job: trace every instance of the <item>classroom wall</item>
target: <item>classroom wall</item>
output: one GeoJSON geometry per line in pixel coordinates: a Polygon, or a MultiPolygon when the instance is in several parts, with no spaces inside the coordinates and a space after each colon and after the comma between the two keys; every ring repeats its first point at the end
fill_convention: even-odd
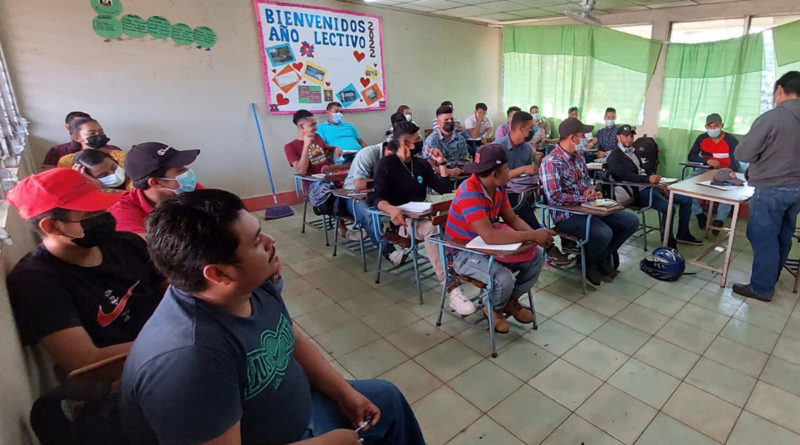
{"type": "MultiPolygon", "coordinates": [[[[76,109],[88,112],[99,120],[114,144],[126,150],[135,143],[156,140],[181,148],[200,148],[203,152],[193,167],[203,185],[228,189],[244,197],[268,194],[269,188],[249,105],[252,101],[258,105],[278,191],[294,190],[290,171],[281,148],[297,135],[290,116],[271,116],[267,111],[254,8],[250,0],[123,0],[123,14],[158,15],[193,26],[206,25],[218,34],[218,43],[208,52],[149,38],[106,42],[92,31],[91,22],[95,15],[89,0],[31,1],[0,0],[0,40],[6,53],[22,114],[31,121],[31,147],[39,164],[49,146],[68,140],[62,123],[66,112],[76,109]]],[[[388,110],[379,112],[347,113],[345,119],[355,124],[367,143],[377,143],[389,125],[389,117],[401,103],[411,105],[416,123],[428,129],[435,109],[442,100],[453,99],[459,120],[469,115],[476,102],[487,102],[492,120],[500,120],[501,30],[454,20],[335,1],[287,1],[382,15],[388,110]]]]}

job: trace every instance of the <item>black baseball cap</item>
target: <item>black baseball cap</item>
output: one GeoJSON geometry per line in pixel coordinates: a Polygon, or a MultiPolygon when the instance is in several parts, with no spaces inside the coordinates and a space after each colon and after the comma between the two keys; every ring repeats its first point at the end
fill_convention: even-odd
{"type": "Polygon", "coordinates": [[[706,125],[708,125],[714,123],[722,124],[722,120],[721,116],[717,113],[713,113],[709,115],[708,115],[706,119],[706,125]]]}
{"type": "Polygon", "coordinates": [[[199,154],[201,150],[178,150],[165,144],[158,142],[148,142],[135,145],[126,155],[124,165],[125,170],[127,174],[134,182],[139,181],[148,177],[154,172],[160,169],[166,169],[185,166],[191,164],[199,154]]]}
{"type": "Polygon", "coordinates": [[[618,128],[616,134],[619,135],[623,135],[627,136],[630,135],[635,135],[636,133],[636,129],[627,124],[626,124],[619,127],[618,128]]]}
{"type": "Polygon", "coordinates": [[[558,133],[562,138],[576,134],[581,133],[588,133],[592,132],[594,127],[589,125],[584,125],[581,121],[576,118],[569,118],[563,121],[562,121],[558,128],[558,133]]]}
{"type": "Polygon", "coordinates": [[[486,172],[497,166],[508,162],[505,149],[501,144],[486,144],[478,148],[474,158],[474,162],[464,165],[464,171],[469,174],[486,172]]]}

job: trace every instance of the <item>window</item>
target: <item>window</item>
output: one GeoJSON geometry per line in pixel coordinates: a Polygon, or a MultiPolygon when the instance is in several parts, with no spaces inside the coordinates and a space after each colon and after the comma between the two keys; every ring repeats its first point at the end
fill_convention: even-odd
{"type": "Polygon", "coordinates": [[[783,16],[779,17],[752,17],[748,33],[753,34],[763,32],[765,60],[765,68],[762,74],[761,103],[761,113],[765,112],[769,110],[773,107],[773,87],[777,77],[777,65],[773,39],[771,28],[800,19],[800,16],[783,16]]]}
{"type": "Polygon", "coordinates": [[[745,29],[745,18],[739,19],[731,19],[689,22],[676,22],[672,23],[669,42],[673,43],[700,43],[730,39],[743,36],[745,29]]]}
{"type": "Polygon", "coordinates": [[[749,34],[753,34],[761,32],[774,27],[794,21],[800,20],[800,16],[795,15],[793,16],[769,17],[751,17],[750,27],[748,31],[749,34]]]}
{"type": "Polygon", "coordinates": [[[17,104],[13,91],[6,62],[0,45],[0,198],[5,199],[5,192],[9,190],[15,185],[17,169],[16,168],[19,164],[19,156],[24,149],[27,138],[27,121],[19,115],[17,104]]]}
{"type": "Polygon", "coordinates": [[[652,38],[652,24],[644,24],[642,25],[614,26],[610,27],[610,29],[634,35],[645,38],[650,39],[652,38]]]}

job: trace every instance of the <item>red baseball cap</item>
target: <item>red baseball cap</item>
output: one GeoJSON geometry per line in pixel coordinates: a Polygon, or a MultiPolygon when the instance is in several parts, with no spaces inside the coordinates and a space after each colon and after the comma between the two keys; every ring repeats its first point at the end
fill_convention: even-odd
{"type": "Polygon", "coordinates": [[[7,195],[7,200],[18,209],[21,218],[28,219],[57,208],[80,211],[97,211],[107,209],[122,197],[123,193],[103,192],[78,172],[68,168],[53,168],[25,178],[16,185],[7,195]]]}

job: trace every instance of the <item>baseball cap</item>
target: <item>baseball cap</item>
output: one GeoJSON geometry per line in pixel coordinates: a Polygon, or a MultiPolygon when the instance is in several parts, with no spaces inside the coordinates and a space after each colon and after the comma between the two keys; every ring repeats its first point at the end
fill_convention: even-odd
{"type": "Polygon", "coordinates": [[[501,165],[508,162],[505,149],[502,145],[496,144],[486,144],[478,148],[474,158],[474,162],[464,165],[464,171],[469,174],[480,173],[490,170],[496,166],[501,165]]]}
{"type": "Polygon", "coordinates": [[[627,136],[632,134],[636,135],[636,129],[627,124],[618,127],[616,135],[623,135],[627,136]]]}
{"type": "Polygon", "coordinates": [[[706,119],[706,125],[708,125],[712,123],[716,123],[721,124],[722,122],[721,116],[717,113],[713,113],[709,115],[708,115],[706,119]]]}
{"type": "Polygon", "coordinates": [[[126,155],[124,168],[129,177],[134,181],[139,181],[146,178],[156,170],[180,167],[191,164],[199,154],[201,150],[178,150],[165,144],[158,142],[148,142],[135,145],[132,148],[126,155]]]}
{"type": "Polygon", "coordinates": [[[569,118],[563,121],[562,121],[558,128],[559,135],[562,137],[570,136],[579,133],[588,133],[592,132],[594,127],[589,125],[584,125],[581,121],[576,118],[569,118]]]}
{"type": "Polygon", "coordinates": [[[716,171],[713,178],[713,182],[724,182],[728,183],[732,185],[740,186],[744,185],[744,181],[738,178],[735,174],[732,169],[728,168],[723,168],[716,171]]]}
{"type": "Polygon", "coordinates": [[[71,210],[93,212],[107,209],[122,197],[122,193],[102,191],[77,171],[67,168],[54,168],[26,177],[15,186],[7,195],[7,200],[13,205],[18,208],[20,216],[26,220],[56,208],[71,210]]]}

